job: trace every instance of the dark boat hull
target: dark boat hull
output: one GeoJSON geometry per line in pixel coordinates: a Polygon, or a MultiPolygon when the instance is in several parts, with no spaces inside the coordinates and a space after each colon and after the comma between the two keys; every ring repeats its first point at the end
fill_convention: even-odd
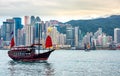
{"type": "Polygon", "coordinates": [[[36,54],[35,53],[28,56],[27,55],[25,56],[15,56],[13,52],[14,51],[8,51],[8,54],[10,58],[16,61],[34,61],[47,60],[52,52],[55,51],[53,50],[55,49],[51,50],[47,52],[36,54]]]}

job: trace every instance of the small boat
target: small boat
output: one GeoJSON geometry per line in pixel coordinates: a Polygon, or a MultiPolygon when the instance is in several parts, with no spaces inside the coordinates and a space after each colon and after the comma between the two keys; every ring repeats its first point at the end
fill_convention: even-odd
{"type": "Polygon", "coordinates": [[[84,50],[86,51],[90,51],[91,47],[90,49],[90,44],[88,43],[86,44],[84,44],[84,50]]]}
{"type": "Polygon", "coordinates": [[[37,45],[39,49],[41,45],[42,47],[42,44],[33,44],[30,46],[26,46],[20,47],[22,46],[14,47],[15,44],[14,39],[13,37],[11,41],[11,46],[9,47],[11,47],[9,51],[8,52],[8,56],[12,59],[16,61],[34,61],[47,60],[48,59],[50,55],[55,49],[50,49],[51,46],[52,48],[52,41],[50,36],[47,36],[45,44],[45,49],[46,47],[49,51],[41,53],[36,53],[36,47],[37,45]]]}

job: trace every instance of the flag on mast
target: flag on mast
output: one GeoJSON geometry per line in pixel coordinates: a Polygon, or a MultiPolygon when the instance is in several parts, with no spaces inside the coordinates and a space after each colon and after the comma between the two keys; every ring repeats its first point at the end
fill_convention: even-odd
{"type": "Polygon", "coordinates": [[[13,32],[12,30],[11,36],[12,38],[10,44],[10,48],[12,48],[15,44],[14,39],[13,32]]]}

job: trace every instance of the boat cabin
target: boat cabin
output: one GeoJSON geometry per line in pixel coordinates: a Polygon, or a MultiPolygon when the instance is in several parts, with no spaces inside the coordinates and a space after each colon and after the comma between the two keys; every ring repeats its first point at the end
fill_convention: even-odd
{"type": "Polygon", "coordinates": [[[26,46],[28,47],[15,47],[11,48],[11,53],[13,56],[20,57],[32,57],[35,53],[35,47],[31,46],[26,46]]]}

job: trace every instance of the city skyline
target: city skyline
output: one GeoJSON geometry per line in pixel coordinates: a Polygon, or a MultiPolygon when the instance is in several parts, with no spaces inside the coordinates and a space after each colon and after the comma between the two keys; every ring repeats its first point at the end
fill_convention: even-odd
{"type": "Polygon", "coordinates": [[[16,17],[17,16],[22,17],[26,15],[30,16],[33,15],[40,16],[43,21],[47,21],[51,19],[53,20],[57,20],[62,22],[66,22],[73,19],[79,19],[94,18],[103,16],[116,14],[120,14],[120,4],[119,6],[120,1],[118,0],[105,0],[107,1],[100,0],[102,1],[94,0],[65,0],[67,1],[59,0],[53,0],[49,1],[47,0],[40,1],[42,0],[28,0],[30,1],[26,0],[1,0],[0,3],[1,3],[0,6],[1,13],[0,14],[0,18],[5,17],[3,16],[10,17],[8,16],[12,17],[16,17]]]}
{"type": "MultiPolygon", "coordinates": [[[[106,18],[117,14],[112,14],[114,15],[106,15],[93,17],[92,16],[90,17],[91,16],[87,17],[83,17],[76,19],[78,18],[74,19],[76,18],[72,19],[67,19],[66,17],[66,20],[61,20],[63,19],[65,18],[52,17],[50,15],[49,17],[39,16],[42,20],[42,21],[47,22],[45,21],[56,20],[63,23],[73,20],[90,20],[100,18],[106,18]]],[[[0,16],[0,28],[1,26],[6,19],[10,19],[14,17],[19,17],[23,20],[21,21],[23,25],[25,25],[24,22],[25,24],[24,19],[25,16],[0,16]]],[[[29,15],[32,16],[38,17],[35,15],[29,15]]],[[[28,16],[27,14],[26,16],[28,16]]]]}
{"type": "MultiPolygon", "coordinates": [[[[21,21],[22,21],[22,18],[18,17],[14,17],[10,19],[10,18],[3,22],[3,24],[0,29],[0,34],[1,42],[0,47],[4,48],[9,48],[9,46],[11,38],[11,32],[14,32],[14,38],[16,45],[16,46],[23,45],[29,46],[37,42],[40,36],[40,41],[43,45],[45,41],[45,38],[49,35],[51,36],[53,43],[54,46],[60,48],[65,48],[78,49],[83,49],[85,45],[90,45],[92,49],[95,46],[100,47],[98,46],[103,47],[114,48],[114,44],[117,48],[119,45],[119,39],[120,31],[117,31],[117,30],[113,32],[114,34],[114,36],[108,34],[104,31],[103,32],[102,27],[97,27],[97,30],[95,31],[89,31],[85,32],[85,30],[83,30],[78,26],[73,26],[74,24],[73,25],[66,23],[67,24],[61,23],[57,22],[59,21],[54,20],[46,21],[47,22],[42,21],[42,19],[38,16],[24,16],[24,23],[25,21],[24,28],[21,21]],[[61,29],[67,32],[64,32],[60,31],[61,29]],[[41,33],[38,33],[39,32],[41,33]],[[114,40],[113,38],[114,37],[114,40]],[[116,41],[118,42],[115,42],[116,41]]],[[[115,30],[116,28],[112,29],[115,30]]]]}

